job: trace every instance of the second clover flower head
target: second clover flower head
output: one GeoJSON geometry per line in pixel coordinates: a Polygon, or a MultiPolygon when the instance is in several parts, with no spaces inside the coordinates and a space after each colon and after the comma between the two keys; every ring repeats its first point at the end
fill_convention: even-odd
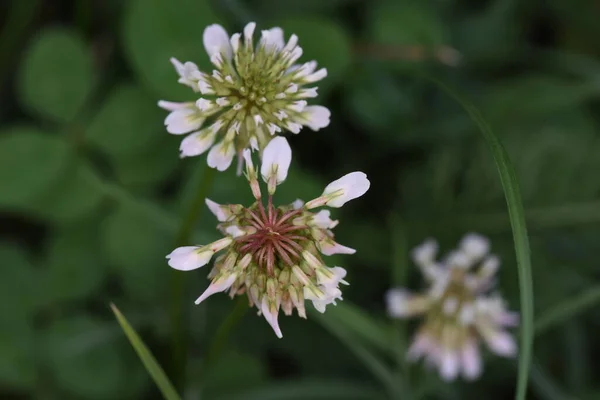
{"type": "Polygon", "coordinates": [[[449,253],[444,260],[436,260],[438,245],[434,240],[428,240],[413,250],[412,257],[430,287],[422,294],[411,294],[403,289],[397,288],[389,290],[386,297],[388,313],[391,317],[402,318],[419,315],[425,315],[425,321],[419,329],[408,351],[409,359],[416,360],[422,357],[430,364],[438,367],[440,375],[446,380],[454,380],[460,373],[467,379],[476,379],[483,371],[479,345],[480,338],[484,341],[490,350],[499,355],[508,357],[515,356],[518,347],[512,337],[505,328],[518,325],[518,314],[507,310],[503,299],[497,294],[487,294],[494,284],[494,278],[500,263],[495,255],[488,254],[490,246],[488,239],[476,234],[468,234],[460,241],[459,248],[449,253]]]}
{"type": "Polygon", "coordinates": [[[196,305],[214,293],[227,291],[231,297],[246,294],[251,306],[255,306],[271,326],[278,337],[283,337],[278,322],[279,309],[287,316],[295,309],[300,317],[306,318],[304,302],[310,300],[318,311],[324,312],[327,306],[343,298],[339,284],[345,284],[346,270],[338,266],[329,267],[321,256],[339,253],[353,254],[355,250],[337,243],[331,230],[339,223],[330,219],[330,210],[313,211],[316,207],[327,205],[339,207],[349,200],[362,196],[369,188],[369,182],[364,173],[353,172],[330,184],[319,197],[306,203],[298,200],[290,204],[277,206],[273,205],[273,196],[278,185],[285,181],[291,160],[291,150],[284,137],[276,137],[265,147],[259,172],[255,169],[250,150],[245,150],[243,155],[246,162],[246,177],[256,201],[248,207],[238,204],[221,205],[208,199],[205,203],[220,222],[217,227],[224,237],[208,245],[179,247],[167,256],[169,265],[173,268],[185,271],[205,266],[217,252],[224,251],[215,260],[214,265],[208,276],[212,281],[205,292],[196,300],[196,305]],[[259,181],[259,174],[267,187],[267,198],[265,203],[259,181]],[[334,190],[327,189],[334,184],[334,190]]]}
{"type": "Polygon", "coordinates": [[[187,86],[200,95],[197,101],[180,103],[160,101],[159,106],[171,112],[164,121],[168,132],[172,134],[187,134],[180,146],[181,158],[199,155],[210,149],[207,160],[209,166],[222,171],[228,169],[237,154],[239,161],[245,149],[263,150],[273,137],[287,130],[298,134],[304,125],[315,131],[328,126],[331,112],[323,106],[308,105],[308,100],[317,96],[317,87],[310,86],[328,75],[325,68],[318,69],[315,61],[298,64],[303,49],[298,46],[298,37],[292,34],[286,44],[282,29],[277,27],[262,31],[256,45],[253,37],[256,24],[252,22],[245,26],[243,34],[235,33],[230,37],[223,27],[217,24],[206,27],[203,37],[204,46],[215,69],[211,72],[202,72],[192,61],[183,63],[173,58],[171,61],[180,77],[178,82],[187,86]]]}

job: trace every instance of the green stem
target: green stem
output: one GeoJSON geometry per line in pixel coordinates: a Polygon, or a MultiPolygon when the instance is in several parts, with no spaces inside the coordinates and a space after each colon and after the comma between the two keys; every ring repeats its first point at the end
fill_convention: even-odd
{"type": "MultiPolygon", "coordinates": [[[[187,291],[186,282],[184,274],[177,271],[172,274],[171,289],[171,317],[172,335],[171,339],[172,359],[172,375],[174,378],[176,387],[182,389],[185,383],[185,379],[187,362],[188,339],[187,328],[189,315],[185,312],[188,308],[185,303],[187,291]]],[[[182,221],[176,235],[175,247],[189,245],[195,224],[198,222],[201,212],[204,208],[204,202],[212,186],[216,173],[215,169],[207,168],[203,174],[195,196],[188,211],[182,221]]]]}
{"type": "Polygon", "coordinates": [[[210,368],[221,353],[226,344],[233,329],[242,318],[248,310],[248,301],[246,295],[238,296],[235,305],[226,318],[222,322],[213,336],[213,338],[208,348],[205,358],[204,358],[201,371],[204,373],[210,368]]]}

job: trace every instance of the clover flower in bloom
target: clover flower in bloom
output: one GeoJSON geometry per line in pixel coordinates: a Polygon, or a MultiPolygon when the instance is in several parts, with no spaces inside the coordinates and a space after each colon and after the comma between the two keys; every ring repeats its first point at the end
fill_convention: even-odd
{"type": "Polygon", "coordinates": [[[302,48],[298,46],[298,37],[293,34],[285,44],[282,29],[277,27],[262,31],[260,39],[255,47],[253,36],[256,24],[252,22],[244,26],[243,35],[236,33],[230,37],[223,27],[216,24],[208,26],[204,31],[203,42],[212,63],[216,68],[212,73],[201,72],[193,62],[182,63],[172,57],[171,61],[180,77],[179,82],[200,93],[201,97],[195,102],[180,103],[160,101],[159,106],[171,112],[165,119],[166,130],[172,134],[189,134],[180,145],[181,158],[199,155],[210,149],[207,160],[209,166],[222,171],[228,168],[237,153],[240,167],[243,150],[247,148],[262,150],[274,136],[286,130],[298,134],[304,125],[316,132],[330,123],[330,111],[322,106],[308,105],[307,99],[317,97],[317,87],[305,87],[326,77],[327,71],[324,67],[316,71],[317,63],[312,61],[301,64],[296,63],[302,55],[302,48]]]}
{"type": "Polygon", "coordinates": [[[196,305],[214,293],[228,291],[231,297],[246,294],[251,306],[255,306],[271,326],[279,338],[283,337],[277,321],[280,308],[287,315],[291,315],[294,307],[300,317],[306,318],[304,302],[309,299],[318,311],[324,312],[327,305],[343,299],[339,284],[345,284],[346,270],[338,266],[328,267],[320,255],[353,254],[355,250],[337,243],[331,230],[339,223],[331,219],[329,210],[311,211],[320,206],[340,207],[348,201],[361,196],[368,190],[370,183],[363,172],[352,172],[329,184],[321,195],[305,204],[299,200],[291,204],[275,207],[272,201],[277,186],[285,180],[291,160],[291,150],[284,137],[276,137],[265,147],[260,172],[254,168],[250,150],[245,150],[246,174],[252,193],[256,200],[249,208],[236,204],[220,205],[206,198],[207,205],[219,221],[218,228],[225,237],[207,245],[179,247],[167,256],[169,265],[175,269],[187,271],[205,266],[218,251],[224,252],[215,259],[214,265],[208,276],[212,281],[203,294],[196,300],[196,305]],[[266,184],[268,197],[265,205],[258,179],[258,172],[266,184]]]}
{"type": "Polygon", "coordinates": [[[391,317],[401,318],[424,314],[425,320],[419,329],[408,351],[408,358],[413,361],[423,357],[429,365],[437,366],[441,377],[448,381],[455,379],[460,372],[467,380],[476,379],[482,372],[482,364],[479,346],[481,338],[492,352],[502,356],[511,357],[517,353],[516,341],[504,328],[518,325],[518,314],[506,310],[504,300],[497,294],[487,294],[494,284],[494,276],[500,264],[498,257],[489,254],[489,240],[477,234],[467,234],[461,241],[458,249],[450,253],[444,260],[436,261],[438,247],[435,241],[429,240],[413,250],[412,257],[430,286],[426,292],[421,294],[410,294],[402,289],[391,289],[386,296],[388,313],[391,317]]]}

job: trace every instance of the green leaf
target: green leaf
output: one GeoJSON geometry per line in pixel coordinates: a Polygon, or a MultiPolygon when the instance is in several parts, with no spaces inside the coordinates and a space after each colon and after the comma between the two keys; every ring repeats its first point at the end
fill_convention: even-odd
{"type": "Polygon", "coordinates": [[[163,370],[147,347],[139,336],[114,304],[110,305],[120,325],[134,349],[140,358],[146,369],[156,384],[166,400],[180,400],[179,396],[163,370]]]}
{"type": "Polygon", "coordinates": [[[63,228],[56,231],[50,236],[46,257],[46,283],[48,287],[50,300],[64,301],[75,300],[84,300],[98,291],[104,283],[107,276],[106,263],[101,252],[98,232],[85,225],[69,228],[63,228]]]}
{"type": "Polygon", "coordinates": [[[78,398],[97,399],[118,398],[121,391],[128,379],[128,371],[121,355],[121,350],[115,343],[116,335],[110,325],[98,320],[85,316],[79,316],[75,318],[55,321],[45,334],[45,348],[48,365],[57,383],[63,388],[78,398]]]}
{"type": "Polygon", "coordinates": [[[24,250],[11,243],[0,243],[0,258],[2,262],[2,279],[0,279],[0,303],[7,305],[0,314],[0,364],[0,383],[11,388],[28,389],[33,385],[36,377],[35,364],[33,318],[39,303],[39,292],[37,288],[37,278],[32,264],[24,250]]]}
{"type": "Polygon", "coordinates": [[[181,164],[181,160],[179,157],[179,142],[165,135],[158,143],[140,153],[122,160],[114,160],[113,166],[117,176],[118,181],[125,186],[134,189],[146,189],[153,188],[158,184],[162,183],[174,173],[181,164]],[[152,163],[147,161],[152,159],[152,163]]]}
{"type": "Polygon", "coordinates": [[[101,184],[100,179],[87,163],[83,159],[73,158],[70,167],[51,190],[37,198],[28,208],[33,214],[49,221],[60,223],[73,223],[77,221],[83,220],[91,215],[99,209],[105,196],[101,184]]]}
{"type": "MultiPolygon", "coordinates": [[[[86,133],[86,137],[92,144],[111,157],[118,159],[124,159],[141,154],[160,143],[167,134],[162,123],[162,111],[156,106],[156,101],[140,88],[131,84],[123,84],[114,88],[91,121],[86,133]]],[[[178,158],[178,154],[174,153],[172,158],[178,158]]]]}
{"type": "Polygon", "coordinates": [[[516,394],[516,400],[525,400],[529,374],[531,365],[534,329],[533,322],[534,315],[533,310],[533,291],[530,252],[522,201],[515,172],[506,151],[481,114],[475,107],[443,83],[432,78],[428,78],[457,101],[462,106],[479,129],[489,147],[495,162],[505,194],[512,230],[518,270],[520,290],[521,314],[522,319],[520,340],[519,367],[516,394]]]}
{"type": "Polygon", "coordinates": [[[338,400],[365,400],[382,399],[386,398],[385,395],[374,388],[350,381],[307,379],[273,383],[267,387],[245,392],[243,394],[223,397],[222,400],[338,400]]]}
{"type": "Polygon", "coordinates": [[[74,32],[59,28],[51,28],[41,31],[27,52],[19,79],[19,95],[22,103],[29,108],[44,117],[63,122],[71,121],[83,107],[93,88],[94,80],[91,59],[88,48],[82,39],[74,32]]]}
{"type": "Polygon", "coordinates": [[[174,56],[182,62],[189,61],[196,63],[200,69],[213,71],[202,42],[203,29],[210,24],[220,23],[210,6],[210,2],[206,0],[132,0],[129,4],[125,14],[123,35],[125,54],[132,67],[148,87],[159,95],[175,99],[192,98],[193,92],[188,88],[177,83],[178,77],[169,59],[174,56]]]}
{"type": "Polygon", "coordinates": [[[328,76],[317,83],[321,95],[327,90],[342,82],[349,67],[352,62],[352,54],[349,34],[343,27],[334,21],[323,17],[297,17],[274,21],[273,25],[283,28],[286,35],[296,34],[299,39],[299,44],[303,50],[303,55],[299,63],[315,60],[319,66],[327,68],[328,76]]]}
{"type": "Polygon", "coordinates": [[[0,135],[0,206],[9,207],[20,207],[34,202],[38,197],[47,192],[57,183],[69,166],[69,161],[74,155],[72,149],[58,137],[31,127],[14,127],[0,135]]]}
{"type": "Polygon", "coordinates": [[[142,300],[150,300],[162,297],[167,286],[170,269],[165,259],[166,255],[172,251],[172,239],[169,234],[131,207],[121,206],[106,219],[101,227],[101,238],[108,258],[119,275],[126,291],[135,298],[142,300]]]}

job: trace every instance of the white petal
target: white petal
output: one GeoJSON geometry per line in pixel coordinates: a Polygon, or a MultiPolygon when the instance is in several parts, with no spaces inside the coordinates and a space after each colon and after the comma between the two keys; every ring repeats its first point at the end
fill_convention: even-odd
{"type": "Polygon", "coordinates": [[[238,276],[232,273],[231,275],[224,277],[212,282],[202,295],[195,301],[195,305],[200,303],[213,294],[224,291],[230,288],[235,281],[238,276]]]}
{"type": "Polygon", "coordinates": [[[214,24],[205,28],[203,35],[203,40],[204,46],[210,58],[211,58],[216,54],[222,54],[226,59],[230,60],[232,56],[232,50],[227,32],[221,25],[214,24]]]}
{"type": "Polygon", "coordinates": [[[181,142],[180,148],[180,156],[183,157],[197,156],[203,153],[207,150],[213,145],[215,138],[215,134],[209,129],[204,129],[204,130],[193,133],[189,135],[181,142]]]}
{"type": "Polygon", "coordinates": [[[158,102],[158,106],[163,109],[170,111],[174,111],[178,109],[191,108],[189,107],[194,105],[190,102],[173,102],[161,100],[158,102]]]}
{"type": "Polygon", "coordinates": [[[311,224],[319,228],[324,229],[330,229],[335,222],[331,220],[330,215],[330,210],[321,210],[313,215],[309,222],[311,224]]]}
{"type": "Polygon", "coordinates": [[[440,366],[440,374],[442,378],[446,381],[450,381],[454,380],[457,376],[459,371],[459,358],[457,353],[452,350],[446,349],[442,351],[441,358],[439,368],[440,366]]]}
{"type": "Polygon", "coordinates": [[[231,47],[234,54],[238,52],[240,44],[240,33],[235,33],[231,36],[230,43],[231,47]]]}
{"type": "Polygon", "coordinates": [[[271,326],[275,333],[278,338],[282,338],[282,333],[278,324],[278,320],[277,319],[278,315],[277,310],[271,311],[266,296],[263,296],[261,304],[261,310],[264,316],[267,321],[271,326]]]}
{"type": "Polygon", "coordinates": [[[325,189],[322,196],[332,195],[331,199],[327,201],[326,205],[337,208],[342,206],[347,202],[363,195],[370,188],[370,183],[366,175],[362,172],[352,172],[330,183],[325,189]]]}
{"type": "Polygon", "coordinates": [[[391,318],[402,318],[411,316],[425,312],[429,307],[429,301],[427,297],[420,295],[413,295],[404,289],[395,288],[388,290],[385,297],[387,313],[391,318]]]}
{"type": "Polygon", "coordinates": [[[428,335],[422,333],[418,333],[415,337],[410,346],[407,352],[407,358],[412,361],[415,361],[422,357],[424,354],[428,354],[436,351],[436,347],[431,340],[428,335]]]}
{"type": "Polygon", "coordinates": [[[213,146],[209,152],[207,159],[207,163],[211,168],[215,168],[220,171],[224,171],[231,165],[235,152],[233,144],[229,142],[221,141],[217,145],[213,146]]]}
{"type": "Polygon", "coordinates": [[[172,134],[185,134],[198,129],[203,123],[205,119],[203,115],[196,110],[188,108],[180,108],[171,112],[166,118],[164,122],[166,126],[167,131],[172,134]]]}
{"type": "Polygon", "coordinates": [[[296,210],[302,208],[304,204],[304,201],[300,199],[296,199],[292,204],[292,208],[296,210]]]}
{"type": "Polygon", "coordinates": [[[266,49],[270,49],[281,50],[284,46],[283,31],[280,27],[275,27],[268,30],[262,31],[261,43],[266,49]]]}
{"type": "Polygon", "coordinates": [[[435,257],[438,251],[438,245],[436,241],[432,239],[427,239],[426,241],[412,250],[411,256],[416,265],[429,265],[435,263],[435,257]]]}
{"type": "Polygon", "coordinates": [[[335,254],[352,254],[357,253],[355,249],[344,246],[334,241],[330,240],[322,240],[324,241],[318,242],[319,250],[325,255],[329,256],[335,254]]]}
{"type": "Polygon", "coordinates": [[[271,140],[265,148],[263,152],[261,170],[261,174],[265,182],[268,182],[271,176],[275,173],[277,185],[286,179],[292,156],[291,149],[287,141],[284,137],[278,136],[271,140]]]}
{"type": "Polygon", "coordinates": [[[460,244],[461,249],[465,252],[467,256],[473,259],[478,260],[484,256],[489,252],[490,244],[488,239],[481,235],[474,233],[470,233],[465,235],[461,241],[460,244]]]}
{"type": "Polygon", "coordinates": [[[209,250],[200,251],[201,248],[196,246],[184,246],[174,249],[167,257],[169,266],[178,270],[187,271],[199,268],[207,264],[215,253],[209,250]]]}
{"type": "Polygon", "coordinates": [[[462,349],[461,355],[462,363],[463,376],[469,380],[473,380],[477,378],[481,375],[482,369],[482,363],[480,353],[476,343],[473,339],[467,340],[462,349]]]}
{"type": "Polygon", "coordinates": [[[226,233],[230,235],[234,238],[245,235],[247,233],[246,232],[236,225],[230,225],[232,226],[228,226],[225,230],[226,233]]]}
{"type": "Polygon", "coordinates": [[[317,131],[329,125],[331,113],[326,107],[320,106],[309,106],[304,109],[303,116],[305,119],[304,124],[314,131],[317,131]]]}
{"type": "Polygon", "coordinates": [[[248,45],[252,44],[253,34],[256,26],[256,22],[250,22],[245,26],[243,31],[244,35],[245,43],[248,45]]]}
{"type": "Polygon", "coordinates": [[[304,82],[311,83],[318,81],[326,77],[327,75],[327,68],[323,68],[303,78],[304,82]]]}
{"type": "Polygon", "coordinates": [[[205,202],[206,204],[212,213],[217,217],[218,221],[222,222],[227,220],[228,216],[226,212],[224,211],[224,207],[221,205],[207,198],[206,197],[205,202]]]}
{"type": "Polygon", "coordinates": [[[512,357],[516,355],[517,351],[517,347],[514,338],[507,332],[498,330],[492,333],[484,335],[484,338],[490,350],[499,355],[508,357],[512,357]]]}

